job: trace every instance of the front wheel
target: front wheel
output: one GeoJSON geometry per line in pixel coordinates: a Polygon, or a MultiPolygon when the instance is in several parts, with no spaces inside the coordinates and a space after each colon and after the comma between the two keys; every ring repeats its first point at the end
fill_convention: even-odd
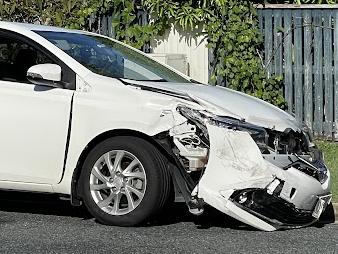
{"type": "Polygon", "coordinates": [[[83,200],[90,213],[100,222],[107,225],[130,226],[136,225],[143,222],[161,209],[168,199],[170,192],[171,181],[165,161],[165,157],[150,143],[142,139],[134,137],[115,137],[106,140],[96,146],[89,154],[85,160],[80,179],[83,200]]]}

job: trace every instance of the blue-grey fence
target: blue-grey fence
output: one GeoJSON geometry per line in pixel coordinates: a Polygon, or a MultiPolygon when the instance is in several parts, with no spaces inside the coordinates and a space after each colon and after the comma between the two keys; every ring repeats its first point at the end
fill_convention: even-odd
{"type": "Polygon", "coordinates": [[[259,27],[263,36],[264,44],[264,52],[262,56],[269,75],[281,75],[284,79],[284,92],[289,108],[289,112],[294,112],[297,118],[306,122],[312,129],[315,135],[330,138],[336,138],[336,125],[338,121],[338,5],[305,5],[301,6],[291,5],[267,5],[258,10],[259,23],[259,27]]]}

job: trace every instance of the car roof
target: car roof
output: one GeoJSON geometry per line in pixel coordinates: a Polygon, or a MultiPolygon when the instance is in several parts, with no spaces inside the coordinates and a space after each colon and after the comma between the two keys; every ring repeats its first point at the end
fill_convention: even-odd
{"type": "Polygon", "coordinates": [[[23,29],[23,30],[36,31],[42,31],[61,32],[66,32],[77,33],[88,34],[89,32],[79,30],[75,30],[58,27],[45,25],[35,24],[26,23],[14,22],[0,21],[0,28],[12,30],[17,30],[19,31],[23,29]]]}

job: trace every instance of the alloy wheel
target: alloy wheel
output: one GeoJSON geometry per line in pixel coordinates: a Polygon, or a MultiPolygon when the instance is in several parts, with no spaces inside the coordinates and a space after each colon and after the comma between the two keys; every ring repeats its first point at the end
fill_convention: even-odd
{"type": "Polygon", "coordinates": [[[93,199],[97,206],[103,211],[112,215],[123,215],[131,212],[140,204],[145,194],[147,181],[145,171],[143,166],[136,156],[129,152],[122,150],[112,150],[102,155],[95,163],[91,171],[90,178],[90,192],[93,199]]]}

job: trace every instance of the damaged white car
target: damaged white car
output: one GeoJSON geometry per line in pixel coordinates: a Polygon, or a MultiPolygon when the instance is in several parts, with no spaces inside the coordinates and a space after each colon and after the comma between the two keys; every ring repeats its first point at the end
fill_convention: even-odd
{"type": "Polygon", "coordinates": [[[207,204],[230,216],[256,228],[267,231],[304,226],[315,222],[331,200],[330,187],[330,173],[323,161],[322,155],[312,142],[308,129],[289,114],[263,101],[229,89],[199,84],[169,67],[161,64],[130,47],[106,37],[82,31],[75,31],[58,28],[25,24],[0,22],[0,176],[0,188],[24,191],[57,193],[64,197],[70,197],[72,205],[79,205],[83,202],[94,217],[101,222],[109,225],[132,226],[146,221],[172,200],[173,194],[182,197],[193,214],[200,214],[207,204]]]}

